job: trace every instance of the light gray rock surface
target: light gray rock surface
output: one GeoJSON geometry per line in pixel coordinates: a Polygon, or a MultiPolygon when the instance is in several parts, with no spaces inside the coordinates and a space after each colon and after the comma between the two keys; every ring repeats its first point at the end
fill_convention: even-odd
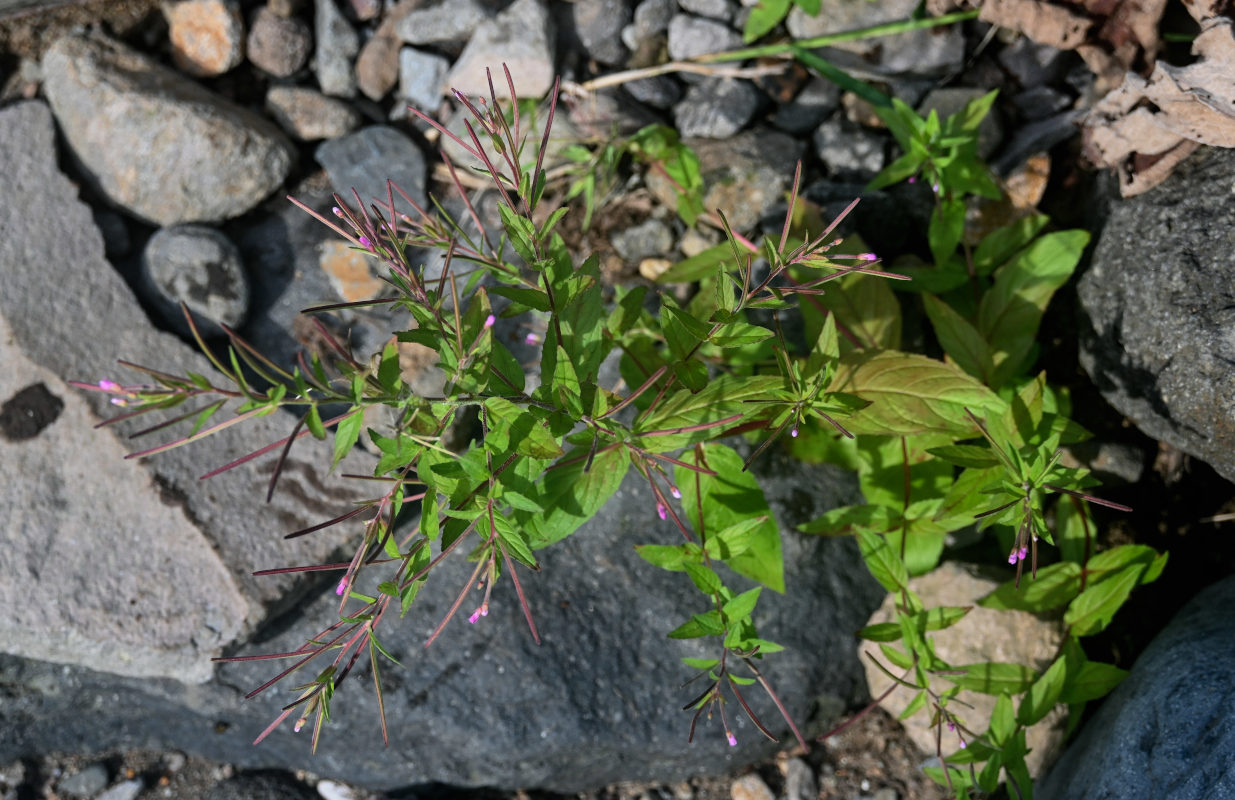
{"type": "Polygon", "coordinates": [[[832,175],[847,178],[870,179],[884,167],[888,137],[850,122],[842,116],[837,115],[821,124],[811,137],[816,153],[832,175]]]}
{"type": "Polygon", "coordinates": [[[752,120],[760,105],[761,97],[759,92],[748,80],[725,78],[709,78],[691,86],[684,97],[675,106],[673,112],[676,126],[682,137],[694,137],[723,139],[733,136],[752,120]]]}
{"type": "Polygon", "coordinates": [[[163,226],[186,222],[218,222],[246,212],[282,183],[294,161],[291,145],[273,123],[224,99],[117,42],[98,36],[68,35],[55,42],[44,57],[45,91],[68,147],[81,164],[85,179],[109,200],[140,219],[163,226]]]}
{"type": "Polygon", "coordinates": [[[273,85],[267,91],[265,104],[267,113],[293,138],[303,141],[314,141],[342,137],[357,128],[362,120],[360,114],[345,101],[325,95],[308,87],[273,85]]]}
{"type": "MultiPolygon", "coordinates": [[[[153,419],[93,431],[94,424],[117,413],[102,393],[71,389],[66,381],[141,383],[141,376],[117,368],[117,357],[168,371],[212,372],[205,359],[173,336],[156,331],[117,274],[103,258],[102,239],[68,179],[57,170],[51,116],[44,104],[30,101],[0,111],[0,161],[11,166],[0,175],[0,190],[30,201],[0,214],[1,321],[5,396],[39,381],[63,404],[61,414],[32,440],[0,444],[12,471],[0,493],[0,518],[5,519],[0,592],[8,608],[0,641],[8,652],[130,676],[166,676],[188,681],[204,681],[213,673],[209,659],[228,643],[294,603],[306,588],[302,579],[252,577],[253,569],[326,559],[341,542],[341,532],[289,541],[280,535],[345,511],[355,491],[324,475],[329,445],[308,440],[294,449],[284,489],[269,506],[261,503],[271,463],[261,459],[204,482],[198,476],[288,432],[291,422],[277,415],[227,430],[196,444],[141,461],[125,460],[124,455],[173,437],[133,440],[127,435],[153,419]]],[[[14,727],[3,719],[0,731],[14,727]]]]}
{"type": "Polygon", "coordinates": [[[279,15],[266,6],[262,6],[254,13],[247,41],[247,56],[251,63],[274,77],[283,78],[292,76],[305,65],[313,46],[313,39],[309,24],[297,17],[286,17],[279,15]]]}
{"type": "Polygon", "coordinates": [[[670,57],[675,60],[685,60],[710,53],[739,48],[742,44],[741,35],[722,22],[686,14],[677,14],[668,23],[668,49],[670,57]]]}
{"type": "Polygon", "coordinates": [[[440,0],[413,10],[406,14],[396,27],[396,33],[403,42],[414,45],[457,44],[470,38],[480,24],[494,16],[489,6],[479,0],[440,0]]]}
{"type": "Polygon", "coordinates": [[[1135,198],[1109,200],[1111,210],[1095,249],[1091,265],[1081,278],[1077,289],[1082,312],[1080,361],[1108,402],[1148,434],[1205,461],[1226,478],[1235,482],[1235,288],[1235,231],[1228,222],[1235,216],[1235,152],[1205,148],[1183,162],[1166,182],[1135,198]]]}
{"type": "Polygon", "coordinates": [[[624,0],[581,0],[573,4],[572,15],[574,26],[580,42],[590,57],[603,64],[620,66],[630,52],[620,39],[622,30],[632,20],[631,6],[624,0]]]}
{"type": "Polygon", "coordinates": [[[1119,798],[1169,798],[1173,800],[1229,800],[1235,797],[1235,669],[1235,617],[1229,612],[1235,600],[1235,578],[1227,578],[1201,592],[1179,613],[1138,658],[1127,678],[1108,698],[1045,779],[1036,787],[1035,796],[1050,800],[1115,800],[1119,798]]]}
{"type": "Polygon", "coordinates": [[[438,55],[411,47],[403,47],[399,54],[399,100],[431,116],[435,114],[442,100],[445,79],[450,67],[450,61],[438,55]]]}
{"type": "MultiPolygon", "coordinates": [[[[355,206],[354,188],[367,208],[376,198],[380,205],[388,199],[387,180],[391,180],[423,208],[425,197],[426,161],[419,148],[404,134],[392,127],[377,125],[367,127],[345,137],[326,142],[317,148],[315,157],[329,175],[335,191],[350,206],[355,206]]],[[[410,215],[415,213],[396,191],[396,207],[410,215]]]]}
{"type": "Polygon", "coordinates": [[[357,33],[336,5],[334,0],[315,0],[314,28],[315,34],[314,72],[321,90],[328,95],[349,98],[355,96],[357,88],[353,60],[359,51],[360,41],[357,33]]]}
{"type": "Polygon", "coordinates": [[[142,284],[146,300],[176,329],[186,336],[191,336],[191,331],[180,309],[181,302],[189,309],[200,332],[205,336],[224,336],[223,324],[235,330],[242,324],[249,310],[250,286],[237,248],[221,231],[207,226],[186,224],[158,230],[147,242],[141,261],[142,284]]]}
{"type": "Polygon", "coordinates": [[[495,17],[483,22],[478,26],[449,73],[448,85],[466,95],[489,97],[489,85],[485,70],[491,70],[495,90],[498,98],[509,97],[510,92],[502,68],[504,64],[510,71],[516,91],[520,97],[542,97],[552,88],[555,77],[555,29],[545,0],[517,0],[495,17]]]}

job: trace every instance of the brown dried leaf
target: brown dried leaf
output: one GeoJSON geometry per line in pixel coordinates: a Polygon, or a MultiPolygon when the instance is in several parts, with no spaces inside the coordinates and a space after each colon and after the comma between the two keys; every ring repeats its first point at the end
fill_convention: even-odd
{"type": "Polygon", "coordinates": [[[1094,21],[1061,6],[1034,0],[983,0],[979,15],[980,20],[1017,31],[1040,43],[1066,50],[1073,49],[1085,41],[1094,21]]]}

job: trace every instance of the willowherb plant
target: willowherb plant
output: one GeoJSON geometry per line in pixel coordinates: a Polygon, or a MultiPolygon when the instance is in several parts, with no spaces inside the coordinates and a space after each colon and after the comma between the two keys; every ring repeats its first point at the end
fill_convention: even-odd
{"type": "MultiPolygon", "coordinates": [[[[312,718],[315,749],[336,690],[366,654],[371,663],[385,736],[380,665],[382,623],[410,612],[428,576],[445,558],[466,558],[476,565],[427,643],[461,612],[475,625],[488,614],[495,584],[509,578],[534,639],[539,637],[519,572],[539,570],[537,551],[567,538],[598,512],[632,469],[649,484],[660,519],[671,519],[684,538],[680,545],[641,545],[639,555],[655,566],[685,574],[702,596],[670,638],[711,638],[715,656],[683,659],[707,680],[690,703],[692,739],[700,716],[718,717],[727,742],[736,745],[727,707],[733,702],[770,738],[742,691],[758,682],[803,747],[805,740],[758,665],[781,647],[757,634],[755,613],[763,588],[785,591],[779,530],[748,464],[776,442],[808,461],[831,461],[856,469],[867,504],[839,509],[801,527],[808,534],[854,536],[873,576],[898,598],[896,622],[872,625],[858,633],[880,647],[879,665],[897,685],[917,692],[907,713],[927,709],[937,730],[938,778],[964,797],[975,787],[990,791],[1004,768],[1022,797],[1031,790],[1024,764],[1024,730],[1061,701],[1076,707],[1111,690],[1123,672],[1086,659],[1077,639],[1103,629],[1135,585],[1155,579],[1166,559],[1148,548],[1120,547],[1094,555],[1088,474],[1059,466],[1059,447],[1086,434],[1066,417],[1066,399],[1029,371],[1041,311],[1078,260],[1085,240],[1074,231],[1038,235],[1044,223],[1014,225],[956,257],[957,239],[930,237],[938,272],[912,271],[940,295],[922,298],[947,360],[901,351],[901,307],[875,254],[835,233],[845,214],[825,224],[798,195],[800,166],[780,232],[754,241],[730,230],[722,214],[702,208],[698,161],[672,130],[652,126],[593,155],[571,150],[568,195],[581,195],[590,215],[599,179],[588,170],[612,171],[626,154],[651,165],[682,188],[679,216],[723,227],[729,241],[671,269],[661,281],[698,281],[698,291],[685,303],[670,293],[602,285],[597,257],[575,258],[555,229],[569,208],[546,208],[546,155],[558,91],[552,94],[538,148],[525,153],[519,104],[503,113],[491,81],[488,101],[455,96],[472,116],[460,137],[416,112],[473,157],[499,197],[500,230],[488,229],[447,161],[468,220],[456,220],[436,202],[423,209],[391,182],[384,201],[336,200],[332,216],[301,206],[381,266],[388,291],[376,300],[320,306],[311,313],[381,304],[407,314],[408,326],[377,354],[360,359],[319,324],[328,352],[299,360],[289,373],[232,332],[225,360],[199,342],[224,380],[136,367],[154,383],[127,387],[106,380],[86,387],[109,393],[127,418],[191,402],[203,404],[146,430],[192,423],[189,434],[134,455],[153,455],[282,408],[297,415],[289,435],[208,474],[278,451],[269,492],[292,445],[303,436],[332,437],[335,465],[366,435],[380,455],[374,473],[387,490],[335,518],[287,535],[294,538],[349,521],[359,525],[357,548],[349,562],[263,570],[257,574],[318,570],[337,572],[338,618],[295,652],[244,657],[292,662],[250,697],[299,671],[312,675],[257,741],[291,718],[297,731],[312,718]],[[1070,635],[1057,661],[1042,674],[1020,664],[948,664],[936,654],[930,633],[956,624],[969,608],[925,608],[908,579],[936,567],[949,532],[976,525],[994,530],[1017,575],[982,604],[1039,611],[1065,606],[1070,635]],[[439,396],[419,396],[406,383],[398,359],[404,342],[432,350],[446,379],[439,396]],[[949,707],[963,690],[1000,695],[988,730],[970,730],[949,707]],[[523,321],[526,345],[540,347],[538,369],[530,373],[493,331],[499,319],[523,321]],[[480,430],[459,452],[444,446],[444,435],[474,411],[480,430]],[[442,272],[431,280],[410,254],[426,246],[445,253],[442,272]],[[726,586],[720,565],[761,585],[740,594],[726,586]],[[621,381],[602,386],[601,365],[616,353],[621,381]],[[389,426],[367,428],[365,410],[389,408],[389,426]],[[780,324],[789,315],[799,316],[804,336],[787,338],[780,324]],[[744,460],[725,438],[747,437],[752,454],[744,460]],[[1058,545],[1062,559],[1042,553],[1042,541],[1058,545]],[[479,605],[464,608],[476,586],[484,587],[479,605]],[[960,749],[945,755],[945,728],[960,749]],[[1026,561],[1036,581],[1020,586],[1026,561]],[[229,420],[210,421],[235,401],[229,420]],[[405,509],[416,525],[396,525],[405,509]],[[1048,510],[1049,493],[1067,499],[1048,510]],[[396,193],[414,214],[397,211],[396,193]]],[[[947,184],[954,172],[969,182],[935,191],[943,204],[986,181],[948,166],[968,149],[987,102],[946,126],[902,120],[901,130],[925,136],[914,159],[897,161],[895,180],[922,173],[947,184]]]]}

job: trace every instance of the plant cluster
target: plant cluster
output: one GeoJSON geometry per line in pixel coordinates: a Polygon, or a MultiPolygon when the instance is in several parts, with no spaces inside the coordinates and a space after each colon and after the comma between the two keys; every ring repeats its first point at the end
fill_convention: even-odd
{"type": "Polygon", "coordinates": [[[230,330],[226,357],[210,356],[221,378],[141,368],[153,385],[94,384],[130,410],[121,419],[190,403],[196,407],[148,430],[192,422],[189,434],[133,456],[152,455],[281,408],[297,415],[289,435],[221,469],[279,450],[279,466],[299,437],[333,438],[335,465],[365,436],[380,454],[374,474],[386,490],[344,514],[289,537],[356,519],[362,531],[351,561],[314,567],[338,572],[339,618],[297,651],[250,658],[288,659],[292,663],[253,694],[296,672],[313,675],[259,738],[290,718],[298,731],[312,717],[315,748],[336,690],[367,654],[381,706],[382,622],[409,613],[431,573],[446,557],[464,558],[475,565],[429,642],[461,611],[472,624],[487,615],[496,583],[509,578],[534,638],[538,633],[519,573],[539,570],[537,551],[563,540],[596,514],[632,470],[656,496],[655,513],[677,526],[683,543],[639,547],[645,561],[688,578],[700,594],[669,637],[711,639],[715,656],[684,661],[706,677],[704,690],[689,702],[692,738],[701,715],[716,716],[731,746],[733,702],[767,737],[776,738],[743,694],[754,683],[768,694],[801,745],[807,744],[758,665],[781,648],[756,631],[761,591],[785,591],[779,531],[749,464],[774,443],[806,461],[838,463],[856,471],[867,503],[834,510],[801,527],[805,534],[854,537],[873,576],[898,598],[896,619],[859,632],[878,647],[877,661],[899,686],[917,693],[907,713],[931,714],[943,766],[934,773],[961,797],[994,790],[1003,770],[1019,796],[1030,796],[1024,730],[1061,702],[1075,711],[1119,683],[1121,670],[1087,660],[1078,638],[1102,631],[1136,585],[1156,579],[1166,559],[1145,547],[1125,546],[1098,552],[1087,472],[1060,465],[1060,448],[1087,436],[1068,416],[1067,397],[1034,372],[1037,329],[1049,300],[1074,270],[1089,237],[1082,231],[1051,231],[1040,214],[994,232],[972,251],[961,242],[967,196],[998,194],[999,187],[975,155],[974,135],[992,96],[944,121],[887,103],[884,117],[906,151],[874,184],[921,178],[933,187],[936,204],[929,239],[934,266],[893,274],[861,242],[841,239],[799,195],[796,175],[782,229],[755,242],[729,229],[721,213],[702,208],[698,161],[669,128],[651,127],[624,141],[566,151],[575,166],[564,193],[582,196],[589,214],[599,185],[630,156],[662,171],[681,186],[683,221],[709,220],[729,234],[724,244],[675,266],[661,281],[695,281],[698,289],[685,301],[651,287],[603,287],[596,257],[576,258],[555,229],[570,207],[548,207],[546,152],[558,91],[554,90],[538,147],[525,149],[520,105],[503,112],[491,84],[489,103],[455,95],[472,115],[462,138],[436,126],[478,161],[500,198],[500,229],[488,229],[456,180],[469,225],[436,204],[422,209],[391,183],[385,203],[337,200],[332,218],[303,207],[380,265],[389,291],[377,300],[318,307],[315,312],[383,303],[407,315],[408,327],[370,358],[360,357],[321,328],[332,352],[284,370],[230,330]],[[982,603],[991,609],[1063,610],[1069,636],[1056,661],[1042,673],[1022,664],[948,664],[936,654],[930,634],[962,619],[969,608],[926,608],[908,582],[938,565],[950,533],[976,526],[997,538],[1017,575],[982,603]],[[432,349],[446,380],[440,396],[417,396],[404,379],[398,356],[406,343],[432,349]],[[902,303],[922,303],[944,357],[902,350],[902,303]],[[1000,696],[988,730],[967,730],[951,711],[966,690],[1000,696]],[[531,369],[520,363],[493,329],[523,326],[541,358],[531,369]],[[429,281],[409,253],[424,246],[446,253],[441,275],[429,281]],[[474,413],[478,430],[461,452],[445,448],[442,437],[474,413]],[[365,411],[376,406],[391,410],[389,427],[369,427],[365,411]],[[601,365],[617,358],[620,382],[602,386],[601,365]],[[728,571],[760,584],[739,594],[726,583],[728,571]],[[230,419],[211,422],[215,413],[235,403],[230,419]],[[735,436],[749,440],[747,459],[733,445],[735,436]],[[415,214],[397,211],[396,194],[415,214]]]}

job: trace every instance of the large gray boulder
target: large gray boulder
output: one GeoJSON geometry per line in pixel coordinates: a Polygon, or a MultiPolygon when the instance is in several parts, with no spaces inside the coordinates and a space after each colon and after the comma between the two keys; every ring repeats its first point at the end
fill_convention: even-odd
{"type": "Polygon", "coordinates": [[[1229,612],[1235,601],[1235,578],[1229,577],[1199,593],[1154,640],[1136,662],[1127,679],[1111,694],[1034,794],[1043,800],[1114,800],[1118,798],[1169,798],[1173,800],[1229,800],[1235,797],[1235,637],[1235,617],[1229,612]]]}
{"type": "Polygon", "coordinates": [[[1235,481],[1235,290],[1235,229],[1230,224],[1235,215],[1235,151],[1204,147],[1180,165],[1167,181],[1150,191],[1129,200],[1113,200],[1090,267],[1079,282],[1078,292],[1082,314],[1080,362],[1111,405],[1134,421],[1141,430],[1211,464],[1224,477],[1235,481]]]}
{"type": "Polygon", "coordinates": [[[43,59],[44,89],[62,132],[87,181],[112,202],[142,220],[164,227],[184,222],[218,222],[245,213],[284,181],[295,158],[291,145],[274,124],[259,115],[235,105],[194,82],[115,41],[102,36],[68,35],[54,42],[43,59]]]}

